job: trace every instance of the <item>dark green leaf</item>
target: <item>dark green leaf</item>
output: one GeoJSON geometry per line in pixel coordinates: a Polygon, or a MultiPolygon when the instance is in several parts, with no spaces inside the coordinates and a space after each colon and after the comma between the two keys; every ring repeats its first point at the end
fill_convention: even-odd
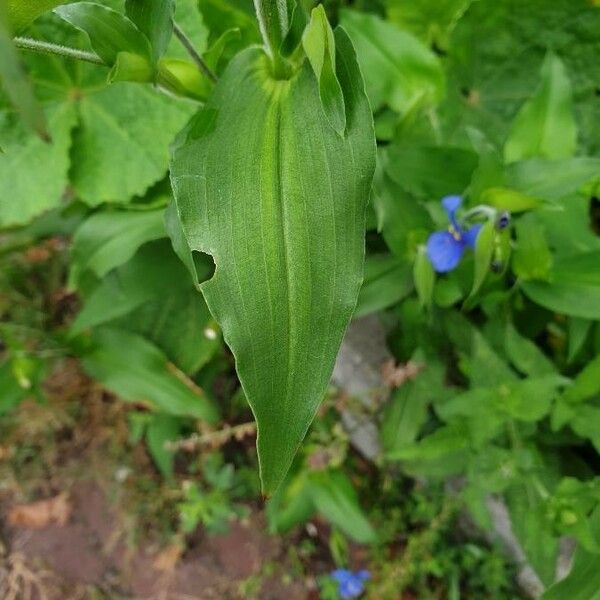
{"type": "Polygon", "coordinates": [[[430,306],[432,301],[433,293],[435,282],[435,273],[430,261],[424,249],[420,249],[415,259],[413,274],[414,283],[420,302],[422,306],[430,306]]]}
{"type": "Polygon", "coordinates": [[[165,52],[171,38],[173,27],[173,20],[175,8],[175,0],[126,0],[125,5],[126,13],[129,18],[146,37],[149,41],[152,48],[152,54],[154,61],[157,61],[165,52]]]}

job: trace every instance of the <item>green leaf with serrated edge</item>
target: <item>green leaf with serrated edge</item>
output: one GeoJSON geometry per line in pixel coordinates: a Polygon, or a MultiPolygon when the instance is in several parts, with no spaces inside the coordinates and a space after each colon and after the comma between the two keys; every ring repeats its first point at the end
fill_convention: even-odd
{"type": "Polygon", "coordinates": [[[491,260],[494,253],[494,248],[496,232],[493,220],[490,219],[482,226],[477,236],[474,251],[475,256],[474,267],[473,285],[469,297],[472,298],[480,289],[490,269],[491,260]]]}
{"type": "Polygon", "coordinates": [[[116,61],[119,52],[127,52],[151,59],[152,53],[148,39],[128,18],[114,10],[104,6],[90,2],[77,2],[77,3],[60,6],[53,11],[66,21],[87,35],[94,50],[107,65],[113,65],[116,61]]]}
{"type": "Polygon", "coordinates": [[[166,236],[162,210],[144,211],[132,211],[110,210],[95,213],[83,222],[73,236],[69,280],[70,287],[76,287],[81,274],[88,270],[92,271],[97,277],[102,278],[111,270],[127,262],[143,244],[166,236]]]}
{"type": "Polygon", "coordinates": [[[0,7],[0,82],[14,106],[19,112],[25,123],[45,141],[50,141],[45,118],[43,111],[34,94],[33,87],[24,68],[18,53],[12,42],[11,35],[8,28],[4,5],[0,7]]]}
{"type": "Polygon", "coordinates": [[[171,174],[179,215],[191,249],[211,254],[216,264],[215,274],[201,289],[235,356],[238,375],[258,423],[258,449],[263,490],[271,494],[281,482],[325,392],[342,337],[356,302],[361,281],[364,250],[365,211],[375,164],[375,145],[371,115],[352,46],[342,29],[336,31],[337,73],[345,98],[348,122],[345,139],[330,128],[321,107],[318,89],[311,67],[307,62],[288,80],[271,80],[267,57],[257,47],[244,51],[227,67],[207,105],[192,121],[173,157],[171,174]]]}
{"type": "Polygon", "coordinates": [[[571,87],[562,61],[551,52],[546,56],[542,69],[542,83],[535,94],[521,109],[515,118],[504,148],[505,159],[510,162],[537,157],[552,159],[568,158],[575,153],[577,131],[573,113],[571,87]]]}
{"type": "Polygon", "coordinates": [[[170,41],[173,30],[173,20],[175,9],[175,0],[126,0],[125,5],[125,10],[128,17],[146,37],[149,41],[152,49],[153,60],[156,61],[163,55],[170,41]]]}
{"type": "Polygon", "coordinates": [[[71,102],[46,109],[48,129],[53,141],[51,145],[46,143],[27,130],[14,113],[0,110],[0,145],[4,151],[0,156],[0,226],[6,226],[24,224],[45,211],[57,207],[68,184],[69,152],[71,145],[71,133],[76,123],[77,117],[75,107],[71,102]]]}
{"type": "Polygon", "coordinates": [[[175,367],[158,348],[140,336],[129,332],[109,327],[100,327],[95,330],[92,338],[93,346],[83,356],[82,363],[86,372],[124,400],[144,404],[151,408],[177,416],[187,416],[202,419],[210,423],[216,423],[218,416],[217,411],[204,392],[175,367]]]}
{"type": "Polygon", "coordinates": [[[435,273],[430,261],[424,249],[419,249],[414,264],[413,275],[414,283],[421,305],[429,307],[432,302],[434,286],[435,286],[435,273]]]}
{"type": "Polygon", "coordinates": [[[65,0],[6,0],[6,10],[9,24],[12,30],[18,34],[36,19],[40,15],[63,3],[65,0]]]}
{"type": "Polygon", "coordinates": [[[367,91],[374,111],[387,104],[398,112],[406,112],[416,105],[434,105],[443,97],[445,85],[444,74],[438,57],[425,45],[419,39],[374,15],[345,9],[341,13],[341,23],[348,32],[356,48],[360,64],[365,77],[367,91]]]}
{"type": "Polygon", "coordinates": [[[326,116],[331,125],[338,134],[343,135],[346,125],[346,118],[343,94],[336,75],[335,66],[335,46],[334,35],[322,5],[318,5],[312,12],[310,22],[304,32],[302,39],[303,47],[319,83],[319,92],[323,108],[326,116]]]}

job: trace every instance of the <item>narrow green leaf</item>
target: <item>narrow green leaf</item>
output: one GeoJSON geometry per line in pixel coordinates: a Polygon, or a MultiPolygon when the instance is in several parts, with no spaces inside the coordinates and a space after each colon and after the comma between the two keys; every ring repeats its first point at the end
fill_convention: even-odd
{"type": "Polygon", "coordinates": [[[475,257],[473,283],[469,298],[472,298],[479,290],[489,272],[491,262],[494,252],[494,248],[496,233],[494,222],[490,219],[482,226],[477,236],[475,247],[475,257]]]}
{"type": "Polygon", "coordinates": [[[432,302],[434,286],[435,286],[435,273],[430,261],[424,249],[419,249],[415,260],[413,273],[414,283],[421,305],[428,308],[432,302]]]}
{"type": "Polygon", "coordinates": [[[335,72],[335,42],[333,33],[322,4],[312,10],[311,20],[304,33],[302,40],[303,47],[319,83],[319,93],[325,114],[332,127],[339,135],[343,135],[346,127],[346,118],[343,94],[335,72]]]}
{"type": "Polygon", "coordinates": [[[193,119],[172,160],[171,178],[183,229],[191,249],[211,254],[216,264],[215,276],[201,286],[204,296],[234,354],[239,377],[258,424],[258,449],[263,490],[271,494],[283,479],[325,393],[342,336],[355,306],[363,272],[365,212],[376,158],[372,119],[352,45],[342,29],[336,32],[337,75],[344,94],[349,126],[343,139],[332,130],[322,110],[318,86],[308,61],[288,80],[271,80],[267,57],[255,47],[241,53],[226,69],[206,107],[193,119]]]}
{"type": "Polygon", "coordinates": [[[167,414],[159,414],[155,415],[146,428],[146,434],[145,438],[148,449],[156,465],[163,476],[167,478],[172,478],[174,473],[174,456],[172,451],[168,450],[165,446],[167,442],[171,442],[177,440],[181,430],[181,420],[177,417],[167,414]]]}
{"type": "Polygon", "coordinates": [[[173,29],[173,18],[175,10],[175,0],[126,0],[125,5],[126,14],[129,18],[148,39],[152,48],[152,55],[155,62],[164,54],[170,41],[173,29]]]}
{"type": "Polygon", "coordinates": [[[535,209],[543,205],[543,202],[539,199],[508,188],[499,187],[487,188],[482,192],[479,198],[480,202],[497,208],[503,210],[507,210],[513,213],[535,209]]]}
{"type": "Polygon", "coordinates": [[[376,542],[377,538],[376,533],[361,509],[355,492],[349,479],[340,471],[329,470],[322,472],[315,472],[310,475],[310,487],[312,500],[317,510],[332,523],[357,542],[366,544],[376,542]]]}
{"type": "Polygon", "coordinates": [[[254,4],[258,21],[265,46],[271,58],[276,59],[282,43],[286,36],[289,29],[289,20],[291,16],[288,10],[288,4],[287,0],[254,0],[254,4]]]}
{"type": "Polygon", "coordinates": [[[45,116],[34,94],[33,88],[24,69],[17,51],[13,44],[9,30],[4,5],[0,9],[0,81],[15,108],[19,111],[25,123],[45,141],[50,141],[45,116]]]}
{"type": "Polygon", "coordinates": [[[152,53],[148,39],[129,19],[111,8],[90,2],[77,2],[77,3],[60,6],[53,11],[66,21],[87,35],[94,50],[106,64],[111,65],[115,64],[119,52],[127,52],[151,59],[152,53]]]}
{"type": "Polygon", "coordinates": [[[142,337],[129,332],[107,327],[102,327],[95,330],[93,337],[93,348],[84,355],[82,362],[84,368],[89,374],[123,399],[132,402],[137,402],[171,415],[196,417],[211,423],[216,422],[218,415],[216,409],[203,392],[170,363],[162,352],[142,337]]]}
{"type": "Polygon", "coordinates": [[[542,82],[535,94],[521,109],[515,118],[504,149],[505,159],[510,162],[536,157],[552,159],[567,158],[575,153],[577,131],[573,113],[571,86],[562,61],[552,53],[548,53],[542,67],[542,82]]]}
{"type": "Polygon", "coordinates": [[[595,396],[600,393],[600,353],[584,367],[574,379],[573,385],[568,388],[564,395],[565,399],[574,403],[585,401],[595,396]]]}

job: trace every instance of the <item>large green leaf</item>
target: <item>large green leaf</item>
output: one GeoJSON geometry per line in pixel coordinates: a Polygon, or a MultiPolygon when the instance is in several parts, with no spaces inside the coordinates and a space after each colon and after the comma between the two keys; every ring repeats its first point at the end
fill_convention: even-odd
{"type": "Polygon", "coordinates": [[[7,0],[6,5],[9,24],[16,33],[25,28],[40,15],[58,5],[63,3],[63,0],[7,0]]]}
{"type": "Polygon", "coordinates": [[[375,146],[371,114],[352,46],[343,30],[335,32],[337,74],[344,95],[347,123],[345,137],[339,136],[329,124],[322,109],[316,77],[307,61],[289,80],[272,80],[266,55],[255,47],[242,52],[227,68],[206,107],[194,118],[172,160],[172,181],[182,225],[191,249],[211,254],[217,266],[214,277],[202,285],[202,291],[235,356],[239,376],[258,423],[258,448],[264,492],[273,492],[281,482],[325,392],[342,337],[356,302],[361,280],[364,251],[365,210],[375,163],[375,146]]]}

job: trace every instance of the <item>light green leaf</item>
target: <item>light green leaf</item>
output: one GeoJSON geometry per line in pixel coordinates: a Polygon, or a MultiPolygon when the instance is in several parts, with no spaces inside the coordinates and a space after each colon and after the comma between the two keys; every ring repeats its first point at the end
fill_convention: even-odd
{"type": "Polygon", "coordinates": [[[148,39],[127,17],[108,7],[90,2],[79,2],[60,6],[53,11],[66,21],[86,34],[93,49],[107,65],[111,66],[115,64],[119,52],[127,52],[151,59],[152,53],[148,39]]]}
{"type": "Polygon", "coordinates": [[[17,33],[24,29],[36,19],[40,15],[50,10],[57,5],[62,4],[64,0],[6,0],[8,22],[12,30],[17,33]]]}
{"type": "Polygon", "coordinates": [[[431,50],[417,38],[374,15],[345,9],[341,13],[341,23],[348,32],[356,48],[372,107],[375,112],[385,104],[402,113],[406,112],[415,106],[431,106],[440,101],[444,93],[445,83],[443,71],[439,60],[431,50]]]}
{"type": "Polygon", "coordinates": [[[205,109],[196,116],[173,157],[171,175],[180,218],[191,249],[211,254],[216,264],[215,276],[201,286],[204,296],[236,358],[237,372],[258,424],[258,448],[264,492],[272,493],[283,479],[326,390],[341,339],[355,305],[361,281],[364,246],[365,210],[375,163],[372,118],[351,44],[341,29],[336,32],[337,76],[343,89],[349,126],[343,139],[331,129],[322,110],[316,80],[308,62],[289,80],[270,80],[266,55],[258,48],[247,49],[229,64],[205,109]],[[247,151],[248,147],[257,148],[257,153],[247,151]]]}
{"type": "Polygon", "coordinates": [[[216,422],[218,413],[203,391],[199,388],[171,363],[160,350],[142,337],[132,333],[108,327],[101,327],[94,331],[92,348],[83,356],[82,363],[86,372],[124,400],[144,404],[159,411],[178,416],[188,416],[202,419],[210,423],[216,422]]]}
{"type": "Polygon", "coordinates": [[[514,325],[508,323],[505,330],[504,339],[504,347],[508,358],[513,366],[520,372],[525,375],[536,376],[548,374],[556,372],[556,368],[552,362],[540,349],[535,343],[519,334],[514,325]]]}
{"type": "Polygon", "coordinates": [[[475,256],[473,283],[469,298],[472,298],[480,289],[490,269],[491,260],[494,253],[494,249],[496,234],[495,226],[493,220],[489,219],[481,228],[477,236],[474,250],[475,256]]]}
{"type": "Polygon", "coordinates": [[[104,277],[109,271],[127,262],[144,243],[166,237],[162,210],[142,211],[129,211],[115,210],[97,212],[83,222],[73,236],[69,280],[71,287],[77,287],[80,276],[88,270],[100,278],[104,277]]]}
{"type": "Polygon", "coordinates": [[[435,282],[435,272],[427,255],[424,248],[420,248],[415,259],[413,274],[414,283],[421,305],[429,307],[432,301],[433,293],[435,282]]]}
{"type": "Polygon", "coordinates": [[[4,6],[0,6],[0,82],[15,108],[19,111],[24,122],[45,141],[50,141],[44,114],[34,94],[33,87],[30,82],[17,51],[12,42],[4,6]]]}
{"type": "Polygon", "coordinates": [[[540,199],[524,194],[521,192],[507,188],[499,187],[493,187],[485,190],[481,193],[479,198],[480,202],[497,208],[501,210],[507,210],[513,213],[531,210],[540,207],[543,203],[540,199]]]}
{"type": "Polygon", "coordinates": [[[343,93],[336,75],[335,56],[335,42],[333,33],[322,5],[318,5],[312,12],[310,22],[304,32],[302,39],[302,44],[319,84],[319,93],[325,114],[333,129],[340,135],[344,135],[346,124],[346,118],[343,93]]]}
{"type": "Polygon", "coordinates": [[[173,29],[173,20],[175,8],[175,0],[126,0],[125,5],[126,14],[129,18],[146,37],[149,41],[152,49],[153,60],[156,61],[163,55],[170,41],[173,29]]]}
{"type": "Polygon", "coordinates": [[[600,353],[586,365],[578,374],[575,378],[572,385],[565,393],[565,399],[574,403],[581,402],[592,398],[600,393],[600,353]]]}
{"type": "Polygon", "coordinates": [[[0,156],[0,225],[5,226],[23,224],[45,211],[58,206],[68,183],[67,176],[69,165],[69,151],[71,144],[71,131],[74,127],[77,119],[74,104],[66,103],[46,111],[48,129],[52,139],[52,144],[47,144],[29,133],[13,112],[0,111],[0,145],[4,151],[0,156]]]}
{"type": "Polygon", "coordinates": [[[546,241],[544,228],[533,214],[527,214],[516,222],[517,239],[516,247],[512,256],[512,270],[516,276],[525,281],[536,279],[548,279],[552,263],[552,255],[546,241]]]}
{"type": "Polygon", "coordinates": [[[504,148],[505,159],[510,162],[537,157],[552,159],[568,158],[575,153],[577,130],[573,114],[571,86],[562,61],[552,53],[548,53],[542,67],[542,82],[535,94],[521,109],[515,118],[504,148]]]}
{"type": "Polygon", "coordinates": [[[376,533],[360,507],[356,493],[347,477],[341,471],[327,470],[328,471],[311,473],[309,481],[312,500],[318,512],[322,514],[325,518],[357,542],[367,544],[376,542],[377,538],[376,533]]]}
{"type": "Polygon", "coordinates": [[[106,202],[125,202],[135,195],[143,195],[147,188],[165,175],[168,164],[168,147],[178,129],[183,126],[191,112],[191,106],[177,102],[145,86],[128,83],[116,83],[94,94],[84,96],[79,103],[80,125],[74,136],[74,145],[76,149],[72,156],[71,181],[82,200],[93,206],[106,202]]]}

